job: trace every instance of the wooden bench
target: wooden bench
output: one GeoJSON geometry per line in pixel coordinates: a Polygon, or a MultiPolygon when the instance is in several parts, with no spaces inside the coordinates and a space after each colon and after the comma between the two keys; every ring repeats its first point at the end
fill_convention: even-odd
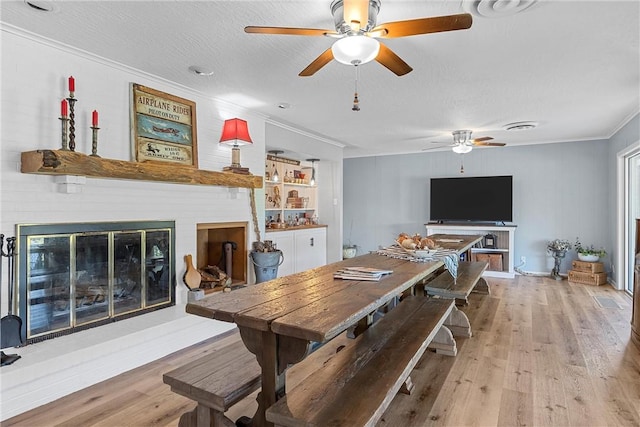
{"type": "Polygon", "coordinates": [[[460,262],[458,266],[457,280],[453,278],[450,273],[446,270],[424,285],[424,289],[428,296],[438,296],[444,298],[455,299],[457,305],[468,305],[468,295],[473,291],[490,294],[488,283],[482,276],[488,265],[486,262],[460,262]]]}
{"type": "Polygon", "coordinates": [[[317,370],[290,391],[266,411],[266,419],[278,426],[297,426],[325,425],[351,427],[374,426],[399,390],[410,394],[412,387],[410,373],[431,343],[436,341],[442,336],[446,340],[435,344],[450,345],[447,341],[451,334],[445,325],[458,310],[452,300],[427,298],[422,296],[409,296],[328,360],[317,370]]]}
{"type": "Polygon", "coordinates": [[[187,412],[182,415],[179,422],[179,427],[216,427],[220,426],[235,427],[235,423],[223,414],[230,407],[261,387],[261,369],[254,355],[249,352],[241,340],[228,346],[224,347],[163,375],[163,382],[171,386],[172,391],[198,402],[197,407],[192,411],[187,412]]]}

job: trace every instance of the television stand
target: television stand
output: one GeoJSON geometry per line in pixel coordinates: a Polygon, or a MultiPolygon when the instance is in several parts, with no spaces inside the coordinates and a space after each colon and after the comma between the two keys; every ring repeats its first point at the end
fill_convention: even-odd
{"type": "Polygon", "coordinates": [[[486,260],[489,264],[489,268],[484,272],[483,276],[490,277],[515,278],[514,260],[515,258],[515,250],[514,237],[517,226],[513,225],[481,224],[483,223],[471,224],[450,224],[452,223],[438,224],[429,223],[424,225],[426,226],[427,235],[436,234],[446,234],[481,235],[493,234],[496,238],[493,247],[485,247],[482,241],[477,246],[470,249],[472,260],[486,260]]]}

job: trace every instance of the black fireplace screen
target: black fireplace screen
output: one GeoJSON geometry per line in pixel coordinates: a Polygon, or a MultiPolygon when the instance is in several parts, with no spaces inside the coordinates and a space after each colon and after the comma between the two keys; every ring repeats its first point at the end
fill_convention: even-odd
{"type": "Polygon", "coordinates": [[[170,306],[175,304],[175,274],[174,235],[175,225],[173,221],[27,225],[18,225],[19,280],[18,284],[19,314],[23,320],[23,338],[27,343],[35,342],[170,306]]]}

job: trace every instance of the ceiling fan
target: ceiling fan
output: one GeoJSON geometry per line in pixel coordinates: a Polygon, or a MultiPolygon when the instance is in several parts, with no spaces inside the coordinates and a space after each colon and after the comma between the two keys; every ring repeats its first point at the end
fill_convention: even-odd
{"type": "Polygon", "coordinates": [[[330,7],[334,20],[335,30],[304,28],[252,26],[245,27],[245,33],[314,36],[326,36],[339,39],[332,46],[321,54],[302,71],[298,76],[310,76],[314,74],[333,59],[345,64],[357,66],[375,60],[400,77],[412,71],[409,65],[385,45],[377,40],[449,31],[471,28],[472,20],[471,14],[463,14],[398,21],[377,25],[377,17],[381,4],[380,0],[334,0],[330,7]]]}
{"type": "MultiPolygon", "coordinates": [[[[507,143],[497,142],[488,142],[493,140],[493,138],[489,136],[471,139],[472,130],[457,130],[452,132],[453,138],[453,144],[449,144],[454,152],[460,154],[465,154],[470,152],[475,147],[505,146],[507,143]]],[[[434,147],[421,150],[426,151],[443,147],[434,147]]],[[[441,144],[441,142],[433,141],[436,143],[441,144]]]]}

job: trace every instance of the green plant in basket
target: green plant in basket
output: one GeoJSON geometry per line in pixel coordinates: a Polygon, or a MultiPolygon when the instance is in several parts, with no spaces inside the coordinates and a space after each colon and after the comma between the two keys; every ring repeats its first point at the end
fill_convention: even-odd
{"type": "Polygon", "coordinates": [[[602,248],[597,249],[592,245],[586,246],[581,243],[579,237],[578,237],[574,246],[577,253],[584,255],[597,255],[598,257],[602,257],[606,255],[605,249],[601,247],[602,248]]]}

